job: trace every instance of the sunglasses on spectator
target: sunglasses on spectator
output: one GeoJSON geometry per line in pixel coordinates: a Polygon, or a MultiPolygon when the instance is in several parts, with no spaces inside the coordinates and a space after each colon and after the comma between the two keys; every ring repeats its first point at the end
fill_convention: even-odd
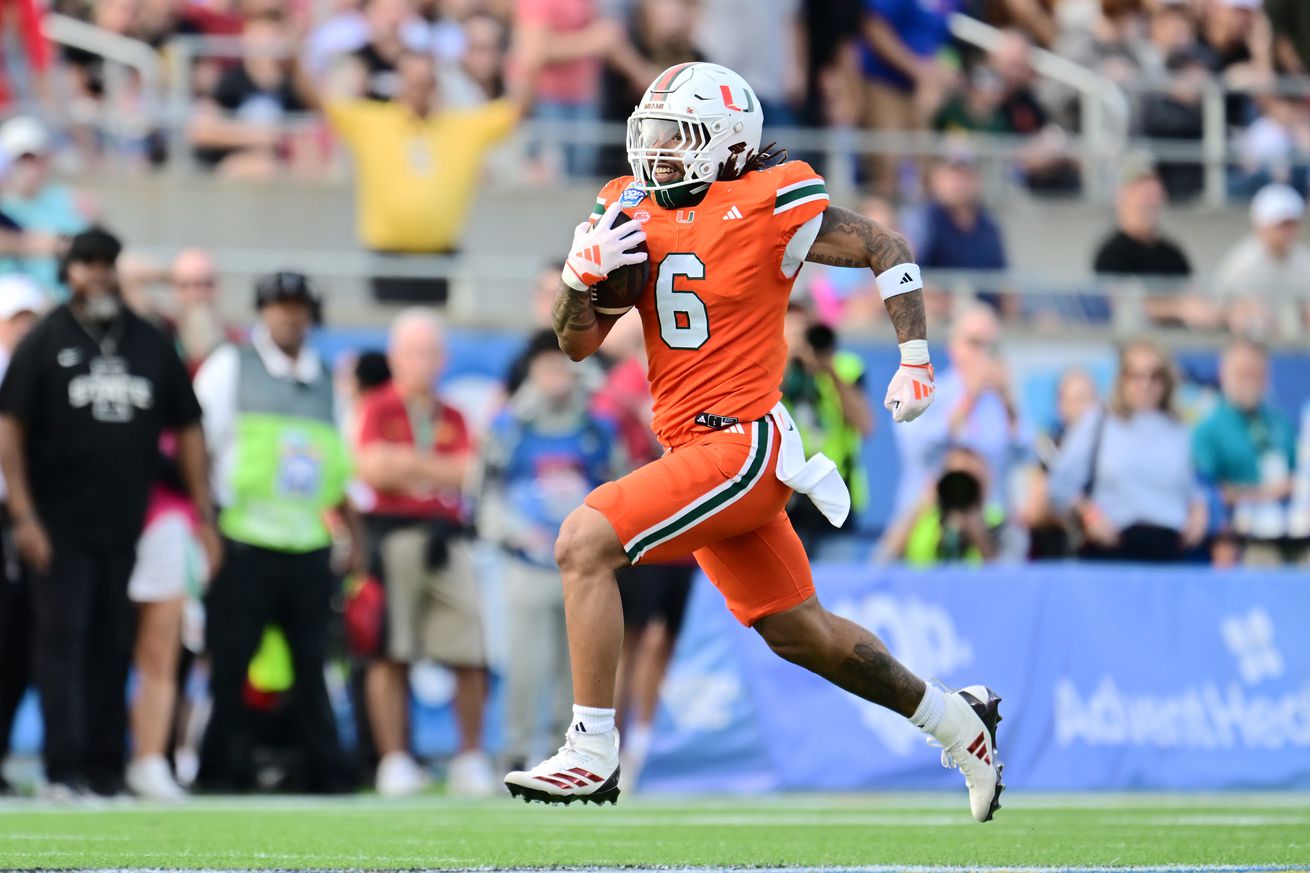
{"type": "Polygon", "coordinates": [[[212,277],[204,277],[206,278],[186,279],[177,279],[173,280],[173,284],[180,288],[213,288],[216,284],[216,280],[212,277]]]}
{"type": "Polygon", "coordinates": [[[1167,371],[1161,368],[1146,370],[1125,370],[1124,375],[1125,379],[1130,380],[1147,380],[1163,384],[1167,378],[1167,371]]]}

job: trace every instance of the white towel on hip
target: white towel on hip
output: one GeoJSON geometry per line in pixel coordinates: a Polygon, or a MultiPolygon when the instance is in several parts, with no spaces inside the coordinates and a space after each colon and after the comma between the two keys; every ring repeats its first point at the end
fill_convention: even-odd
{"type": "Polygon", "coordinates": [[[779,432],[781,443],[775,470],[778,479],[793,490],[807,496],[834,527],[840,527],[848,517],[851,506],[850,493],[834,462],[821,452],[807,459],[800,433],[787,409],[780,401],[770,412],[779,432]]]}

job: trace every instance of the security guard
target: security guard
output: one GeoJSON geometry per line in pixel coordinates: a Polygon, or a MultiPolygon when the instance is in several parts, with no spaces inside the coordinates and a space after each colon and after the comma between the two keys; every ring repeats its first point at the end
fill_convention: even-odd
{"type": "Polygon", "coordinates": [[[255,288],[259,320],[247,345],[219,347],[199,370],[195,381],[213,462],[214,489],[227,556],[207,596],[207,641],[212,660],[211,691],[214,711],[202,747],[199,786],[206,790],[242,791],[252,788],[254,729],[242,699],[248,668],[268,625],[279,625],[290,648],[294,682],[290,698],[309,791],[346,789],[343,759],[323,675],[335,579],[330,563],[331,536],[324,515],[337,508],[353,533],[359,531],[358,519],[344,497],[350,469],[346,447],[336,428],[332,378],[307,341],[322,304],[304,274],[279,271],[260,280],[255,288]]]}

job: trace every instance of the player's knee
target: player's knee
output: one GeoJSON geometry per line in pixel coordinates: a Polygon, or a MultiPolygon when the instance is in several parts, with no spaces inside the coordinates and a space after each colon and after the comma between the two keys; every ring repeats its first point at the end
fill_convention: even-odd
{"type": "Polygon", "coordinates": [[[612,569],[616,567],[615,550],[622,551],[613,532],[605,518],[593,509],[583,506],[571,513],[564,521],[555,545],[555,558],[561,572],[567,576],[583,571],[603,568],[612,569]]]}
{"type": "Polygon", "coordinates": [[[826,612],[814,597],[786,611],[762,618],[755,623],[754,627],[774,653],[787,660],[802,666],[810,666],[822,658],[827,634],[826,612]]]}

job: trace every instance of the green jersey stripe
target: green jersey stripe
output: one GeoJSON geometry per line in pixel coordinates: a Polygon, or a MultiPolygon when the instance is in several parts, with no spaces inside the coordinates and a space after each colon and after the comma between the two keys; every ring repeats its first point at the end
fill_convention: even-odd
{"type": "Polygon", "coordinates": [[[776,198],[775,203],[775,209],[786,205],[802,198],[818,194],[826,194],[826,188],[822,182],[815,182],[815,183],[795,188],[784,193],[780,193],[776,198]]]}

